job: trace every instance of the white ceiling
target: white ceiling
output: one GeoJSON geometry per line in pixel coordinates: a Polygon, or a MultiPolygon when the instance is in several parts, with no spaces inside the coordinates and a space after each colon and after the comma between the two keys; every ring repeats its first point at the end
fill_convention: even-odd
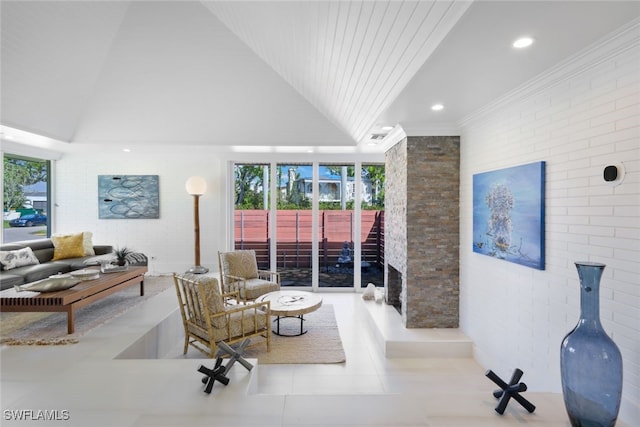
{"type": "Polygon", "coordinates": [[[382,125],[400,125],[414,133],[455,132],[464,118],[640,16],[640,2],[632,1],[392,1],[39,1],[1,1],[1,124],[73,144],[190,144],[228,146],[322,147],[338,151],[348,146],[361,151],[376,150],[367,144],[372,133],[380,133],[382,125]],[[510,47],[513,40],[521,34],[535,37],[535,45],[521,52],[510,47]],[[432,112],[429,107],[437,101],[446,105],[444,111],[432,112]]]}

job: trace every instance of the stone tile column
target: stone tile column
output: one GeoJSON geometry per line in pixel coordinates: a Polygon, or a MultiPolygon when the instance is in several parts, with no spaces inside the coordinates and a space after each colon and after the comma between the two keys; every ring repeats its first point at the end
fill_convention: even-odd
{"type": "MultiPolygon", "coordinates": [[[[402,286],[399,297],[402,308],[402,321],[407,328],[458,328],[459,311],[459,136],[429,136],[425,137],[408,137],[387,151],[385,161],[386,190],[385,205],[385,260],[402,275],[402,286]]],[[[388,264],[385,268],[385,294],[392,299],[399,291],[387,288],[388,264]]]]}

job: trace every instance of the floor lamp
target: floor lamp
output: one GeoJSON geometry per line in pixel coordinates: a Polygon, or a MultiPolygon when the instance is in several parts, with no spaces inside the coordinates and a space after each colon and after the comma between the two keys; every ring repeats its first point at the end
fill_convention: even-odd
{"type": "Polygon", "coordinates": [[[209,269],[200,265],[200,241],[199,218],[199,198],[206,192],[207,186],[205,179],[194,175],[187,180],[185,186],[187,193],[194,197],[194,220],[195,242],[195,265],[186,272],[191,273],[200,274],[207,273],[209,269]]]}

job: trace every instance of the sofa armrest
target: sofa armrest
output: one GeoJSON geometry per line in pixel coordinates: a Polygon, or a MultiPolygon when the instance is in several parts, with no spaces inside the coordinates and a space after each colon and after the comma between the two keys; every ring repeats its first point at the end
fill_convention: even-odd
{"type": "Polygon", "coordinates": [[[93,246],[95,253],[95,255],[102,255],[109,254],[113,252],[113,247],[110,245],[95,245],[93,246]]]}

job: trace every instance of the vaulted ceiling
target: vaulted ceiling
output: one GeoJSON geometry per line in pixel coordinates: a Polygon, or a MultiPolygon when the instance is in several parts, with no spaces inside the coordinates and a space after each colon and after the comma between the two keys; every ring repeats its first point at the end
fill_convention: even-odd
{"type": "Polygon", "coordinates": [[[454,132],[465,117],[640,16],[640,2],[628,1],[337,1],[1,1],[1,97],[0,124],[72,144],[190,144],[224,146],[302,146],[370,150],[371,135],[387,132],[382,127],[398,125],[421,132],[454,132]],[[526,50],[515,50],[510,44],[521,35],[533,36],[535,44],[526,50]],[[443,111],[430,111],[433,102],[446,105],[443,111]]]}

